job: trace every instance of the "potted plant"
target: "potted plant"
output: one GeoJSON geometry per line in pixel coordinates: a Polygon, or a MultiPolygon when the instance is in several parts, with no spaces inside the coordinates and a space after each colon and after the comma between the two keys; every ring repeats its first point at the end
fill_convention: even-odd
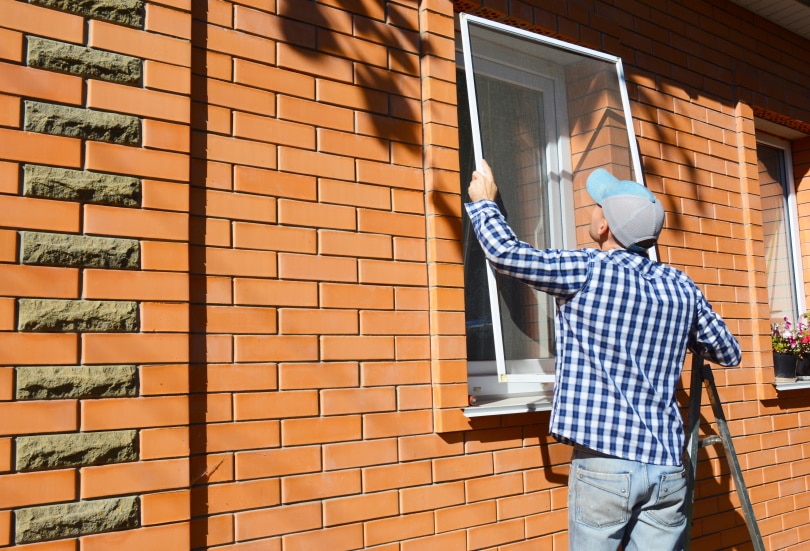
{"type": "Polygon", "coordinates": [[[782,322],[772,324],[771,340],[772,344],[774,371],[774,378],[776,382],[792,382],[796,380],[796,372],[798,359],[801,348],[800,338],[797,329],[791,321],[785,316],[782,322]]]}
{"type": "Polygon", "coordinates": [[[797,359],[796,375],[798,380],[810,380],[810,312],[807,312],[799,318],[796,330],[796,337],[798,350],[797,359]]]}

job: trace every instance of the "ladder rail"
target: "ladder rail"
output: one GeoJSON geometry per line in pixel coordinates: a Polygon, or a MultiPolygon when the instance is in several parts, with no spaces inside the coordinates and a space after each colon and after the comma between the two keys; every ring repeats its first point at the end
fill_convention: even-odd
{"type": "Polygon", "coordinates": [[[710,366],[697,354],[693,354],[691,385],[687,422],[688,422],[687,441],[687,479],[688,483],[687,500],[685,505],[687,520],[683,550],[688,551],[690,545],[694,498],[698,458],[698,449],[703,444],[708,445],[720,444],[723,448],[740,502],[744,519],[755,551],[765,551],[763,542],[737,456],[710,366]],[[701,443],[699,439],[700,412],[702,391],[705,386],[718,430],[719,436],[709,436],[701,443]]]}

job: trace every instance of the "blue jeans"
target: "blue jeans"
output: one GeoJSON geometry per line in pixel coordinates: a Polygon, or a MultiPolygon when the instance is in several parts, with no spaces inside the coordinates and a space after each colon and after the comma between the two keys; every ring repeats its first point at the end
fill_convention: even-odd
{"type": "Polygon", "coordinates": [[[682,538],[686,527],[685,504],[687,489],[686,473],[683,466],[660,466],[625,460],[576,448],[573,455],[569,479],[568,508],[569,513],[569,551],[614,551],[623,546],[624,551],[650,550],[663,551],[682,549],[682,538]]]}

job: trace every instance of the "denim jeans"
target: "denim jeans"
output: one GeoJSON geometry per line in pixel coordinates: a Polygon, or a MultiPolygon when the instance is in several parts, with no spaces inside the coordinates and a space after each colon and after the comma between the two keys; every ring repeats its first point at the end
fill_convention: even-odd
{"type": "Polygon", "coordinates": [[[687,489],[686,473],[683,466],[660,466],[625,460],[580,449],[574,449],[569,479],[568,507],[569,513],[569,551],[616,551],[622,546],[623,551],[670,551],[682,550],[682,538],[686,527],[685,504],[687,489]]]}

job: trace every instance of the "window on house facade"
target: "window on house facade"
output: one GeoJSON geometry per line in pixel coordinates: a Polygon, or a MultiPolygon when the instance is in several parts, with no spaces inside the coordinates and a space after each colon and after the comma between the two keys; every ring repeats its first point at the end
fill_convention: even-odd
{"type": "MultiPolygon", "coordinates": [[[[605,167],[620,178],[641,181],[640,165],[619,58],[462,13],[458,21],[457,47],[460,159],[463,201],[472,172],[485,158],[493,168],[500,191],[500,206],[519,238],[538,248],[577,248],[592,245],[587,231],[592,203],[585,189],[585,179],[594,168],[605,167]]],[[[554,302],[551,297],[515,280],[497,275],[486,262],[465,213],[463,223],[468,389],[476,404],[464,410],[468,416],[523,412],[550,408],[554,378],[554,302]]]]}
{"type": "Polygon", "coordinates": [[[792,320],[805,311],[805,306],[795,190],[792,174],[792,164],[789,142],[760,133],[758,137],[757,150],[760,192],[761,197],[766,266],[767,284],[771,322],[779,322],[786,316],[792,320]]]}

